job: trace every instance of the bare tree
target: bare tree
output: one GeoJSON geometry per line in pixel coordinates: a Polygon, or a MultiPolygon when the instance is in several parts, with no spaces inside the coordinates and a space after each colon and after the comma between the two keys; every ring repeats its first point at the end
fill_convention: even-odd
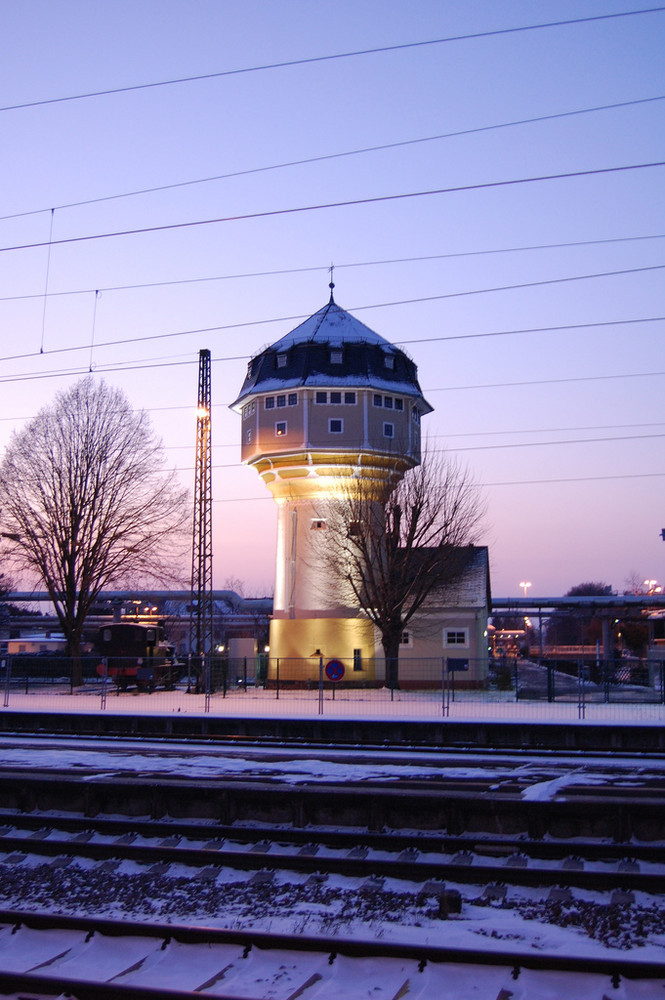
{"type": "Polygon", "coordinates": [[[399,648],[403,631],[412,618],[435,593],[439,595],[458,578],[468,564],[468,546],[473,543],[485,512],[485,503],[478,486],[464,467],[446,455],[426,452],[420,465],[408,471],[401,480],[378,487],[376,483],[359,478],[342,481],[335,497],[326,502],[327,531],[321,534],[323,554],[329,577],[338,581],[340,602],[349,606],[353,604],[372,621],[380,633],[386,664],[386,678],[390,687],[397,686],[399,648]]]}
{"type": "Polygon", "coordinates": [[[163,452],[144,412],[134,412],[123,393],[88,375],[67,391],[61,393],[19,432],[13,434],[0,467],[0,512],[2,535],[8,542],[7,554],[17,568],[39,577],[48,592],[67,642],[67,652],[75,659],[74,682],[80,682],[80,646],[85,619],[101,590],[151,581],[175,581],[174,560],[187,523],[187,494],[176,481],[175,473],[162,473],[163,452]]]}

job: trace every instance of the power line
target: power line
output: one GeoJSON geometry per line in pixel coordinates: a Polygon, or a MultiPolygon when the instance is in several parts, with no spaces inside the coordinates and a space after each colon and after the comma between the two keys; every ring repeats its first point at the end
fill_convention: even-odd
{"type": "MultiPolygon", "coordinates": [[[[431,450],[430,454],[445,454],[475,451],[493,451],[522,448],[543,448],[555,446],[565,446],[581,444],[615,443],[619,441],[638,441],[665,438],[665,432],[656,434],[608,436],[591,438],[548,441],[520,442],[501,444],[492,444],[476,446],[436,448],[431,450]]],[[[240,461],[230,463],[213,463],[212,470],[220,470],[237,468],[241,465],[240,461]]],[[[175,467],[175,472],[191,472],[194,466],[175,467]]],[[[239,442],[234,446],[239,447],[239,442]]]]}
{"type": "Polygon", "coordinates": [[[56,240],[0,247],[0,252],[4,252],[74,244],[96,240],[187,229],[202,226],[276,217],[330,209],[391,202],[440,195],[492,189],[558,180],[622,173],[665,166],[665,160],[643,163],[513,179],[447,187],[443,188],[370,197],[256,212],[177,223],[69,237],[56,240]]]}
{"type": "Polygon", "coordinates": [[[533,124],[656,102],[664,100],[665,94],[650,97],[600,105],[574,110],[531,117],[405,140],[401,140],[364,147],[255,167],[199,178],[159,185],[65,203],[59,205],[0,216],[0,221],[28,217],[34,215],[103,203],[110,201],[185,188],[192,186],[338,159],[471,135],[529,124],[533,124]]]}
{"type": "MultiPolygon", "coordinates": [[[[665,234],[656,234],[641,235],[600,239],[529,245],[514,247],[491,248],[482,250],[460,251],[448,253],[376,260],[335,263],[335,270],[409,263],[414,263],[499,254],[506,254],[551,249],[559,249],[664,239],[665,234]]],[[[315,265],[304,267],[275,269],[271,270],[158,281],[79,289],[74,289],[46,292],[47,297],[58,297],[175,286],[189,284],[268,277],[317,272],[329,272],[329,265],[315,265]]],[[[0,296],[0,302],[42,299],[46,295],[42,292],[5,296],[0,296]]]]}
{"type": "MultiPolygon", "coordinates": [[[[480,487],[485,488],[507,486],[513,487],[517,486],[536,485],[573,484],[584,482],[595,482],[661,478],[665,477],[665,472],[650,473],[616,474],[601,476],[575,477],[502,481],[479,483],[480,487]]],[[[245,503],[257,501],[261,502],[273,499],[271,495],[259,496],[219,498],[212,503],[228,503],[241,502],[245,503]]]]}
{"type": "MultiPolygon", "coordinates": [[[[171,339],[183,336],[190,336],[282,322],[293,322],[307,318],[307,313],[273,318],[156,334],[152,334],[141,337],[133,336],[116,340],[53,348],[46,352],[41,350],[0,357],[0,361],[16,361],[30,358],[91,350],[93,346],[97,349],[171,339]]],[[[507,285],[442,294],[352,307],[352,312],[442,300],[452,298],[506,291],[606,277],[620,276],[665,269],[665,265],[650,265],[644,267],[624,269],[507,285]]],[[[533,333],[551,332],[657,322],[664,320],[665,316],[656,316],[616,320],[608,320],[577,324],[555,325],[536,328],[520,328],[501,331],[487,331],[471,334],[453,334],[394,341],[398,345],[465,340],[533,333]]],[[[212,359],[214,362],[248,360],[251,355],[238,355],[212,359]]]]}
{"type": "Polygon", "coordinates": [[[455,42],[473,40],[578,24],[663,12],[665,7],[660,6],[644,9],[606,14],[491,30],[370,48],[326,55],[268,63],[236,69],[169,79],[161,81],[126,86],[28,102],[0,107],[0,112],[13,111],[137,91],[253,73],[370,55],[401,51],[455,42]]]}
{"type": "Polygon", "coordinates": [[[665,371],[650,371],[646,372],[623,373],[589,376],[579,376],[562,378],[496,383],[489,383],[460,386],[450,386],[424,389],[427,394],[435,392],[464,391],[481,389],[525,387],[543,385],[568,384],[582,382],[591,382],[634,378],[659,377],[665,375],[665,371]]]}

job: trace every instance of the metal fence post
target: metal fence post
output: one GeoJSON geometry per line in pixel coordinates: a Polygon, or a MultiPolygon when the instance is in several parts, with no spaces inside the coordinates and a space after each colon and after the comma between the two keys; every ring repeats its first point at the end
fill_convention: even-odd
{"type": "Polygon", "coordinates": [[[323,658],[322,654],[319,658],[319,678],[318,701],[318,714],[321,715],[323,714],[323,658]]]}
{"type": "Polygon", "coordinates": [[[450,712],[449,687],[447,675],[447,657],[443,656],[441,661],[442,681],[442,714],[444,718],[449,716],[450,712]]]}
{"type": "Polygon", "coordinates": [[[102,663],[103,669],[102,676],[101,693],[100,710],[105,710],[107,702],[107,692],[108,670],[108,661],[106,657],[102,657],[102,663]]]}
{"type": "Polygon", "coordinates": [[[204,712],[209,713],[210,711],[211,685],[211,669],[210,656],[203,653],[202,658],[205,675],[205,689],[204,712]]]}
{"type": "Polygon", "coordinates": [[[278,657],[276,661],[276,700],[279,700],[280,690],[280,658],[278,657]]]}
{"type": "Polygon", "coordinates": [[[584,676],[584,661],[578,661],[578,718],[583,720],[585,717],[585,699],[584,676]]]}
{"type": "Polygon", "coordinates": [[[4,708],[9,706],[11,671],[12,660],[10,656],[1,661],[6,670],[4,701],[4,708]]]}

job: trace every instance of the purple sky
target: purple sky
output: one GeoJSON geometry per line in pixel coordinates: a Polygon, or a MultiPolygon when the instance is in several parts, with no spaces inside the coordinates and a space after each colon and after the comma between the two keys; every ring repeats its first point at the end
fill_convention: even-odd
{"type": "MultiPolygon", "coordinates": [[[[213,357],[215,585],[239,579],[252,594],[272,587],[276,511],[256,473],[239,465],[239,419],[227,407],[242,383],[248,357],[325,304],[330,263],[335,262],[336,301],[384,337],[405,346],[419,366],[421,386],[435,410],[425,422],[432,444],[460,455],[486,490],[489,510],[483,541],[489,545],[494,596],[517,595],[521,580],[532,581],[531,595],[557,595],[585,579],[602,580],[621,590],[631,575],[665,581],[663,478],[663,248],[665,237],[664,169],[659,166],[61,244],[0,252],[0,445],[60,389],[90,369],[124,389],[135,407],[146,407],[186,485],[193,479],[198,350],[209,347],[213,357]]],[[[665,161],[665,11],[468,39],[1,111],[0,248],[37,243],[52,240],[421,191],[665,161]],[[275,169],[276,165],[441,135],[439,139],[275,169]],[[112,197],[167,185],[186,185],[127,197],[112,197]],[[570,111],[641,102],[572,116],[570,111]]],[[[269,2],[133,0],[101,4],[7,0],[0,9],[2,107],[288,61],[643,9],[631,0],[412,2],[354,0],[269,2]]]]}

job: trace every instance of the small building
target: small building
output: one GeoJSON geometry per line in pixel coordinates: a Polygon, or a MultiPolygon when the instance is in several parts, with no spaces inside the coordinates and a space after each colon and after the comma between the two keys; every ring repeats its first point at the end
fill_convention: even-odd
{"type": "Polygon", "coordinates": [[[488,548],[484,546],[467,546],[462,550],[463,564],[458,577],[446,588],[433,594],[424,610],[413,617],[403,635],[400,648],[399,669],[400,686],[406,688],[416,685],[421,688],[427,672],[434,674],[431,686],[441,686],[441,668],[454,675],[455,687],[483,687],[487,684],[488,666],[488,618],[491,608],[491,597],[488,548]]]}

